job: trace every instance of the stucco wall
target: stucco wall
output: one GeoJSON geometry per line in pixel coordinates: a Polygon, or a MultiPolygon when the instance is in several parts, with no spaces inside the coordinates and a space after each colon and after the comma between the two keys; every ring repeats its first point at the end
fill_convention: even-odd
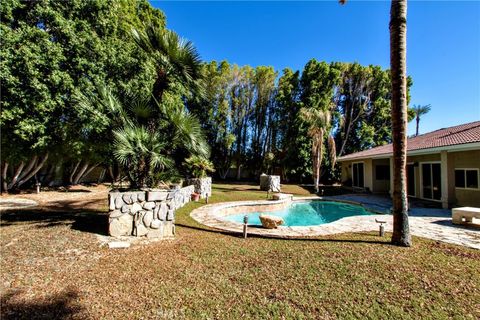
{"type": "MultiPolygon", "coordinates": [[[[454,163],[453,168],[463,168],[480,169],[480,150],[475,151],[471,151],[459,152],[452,153],[454,163]]],[[[480,189],[472,190],[468,189],[455,188],[455,193],[456,201],[453,203],[457,206],[469,206],[480,207],[480,189]]]]}

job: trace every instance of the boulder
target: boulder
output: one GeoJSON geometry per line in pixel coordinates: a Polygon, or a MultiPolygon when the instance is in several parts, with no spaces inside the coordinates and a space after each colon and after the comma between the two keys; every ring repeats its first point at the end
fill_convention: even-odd
{"type": "Polygon", "coordinates": [[[144,216],[143,218],[143,222],[145,226],[149,227],[151,224],[154,218],[153,213],[153,211],[147,211],[144,216]]]}
{"type": "Polygon", "coordinates": [[[133,204],[134,202],[131,196],[131,194],[127,193],[122,196],[123,201],[127,204],[133,204]]]}
{"type": "Polygon", "coordinates": [[[163,190],[158,190],[160,191],[148,191],[146,194],[146,200],[149,201],[163,201],[167,199],[168,192],[163,190]]]}
{"type": "Polygon", "coordinates": [[[130,210],[131,214],[134,214],[143,209],[141,205],[138,202],[133,204],[130,210]]]}
{"type": "Polygon", "coordinates": [[[142,223],[140,224],[138,224],[135,229],[135,236],[140,237],[140,236],[144,236],[148,233],[149,229],[142,223]]]}
{"type": "Polygon", "coordinates": [[[167,209],[167,204],[163,202],[163,203],[160,204],[159,209],[157,214],[157,218],[160,220],[165,221],[166,219],[168,208],[167,209]]]}
{"type": "Polygon", "coordinates": [[[124,213],[129,213],[130,211],[130,206],[128,205],[123,205],[121,208],[121,212],[124,213]]]}
{"type": "Polygon", "coordinates": [[[109,218],[111,219],[120,217],[120,216],[124,214],[120,211],[118,210],[114,210],[109,213],[109,218]]]}
{"type": "Polygon", "coordinates": [[[169,210],[168,211],[167,216],[167,220],[170,221],[172,221],[174,218],[174,211],[175,210],[171,209],[169,210]]]}
{"type": "Polygon", "coordinates": [[[120,195],[116,197],[115,200],[115,207],[116,209],[120,209],[124,204],[124,203],[121,196],[120,195]]]}
{"type": "Polygon", "coordinates": [[[154,219],[151,223],[150,227],[153,229],[159,229],[162,225],[162,221],[158,219],[154,219]]]}
{"type": "Polygon", "coordinates": [[[274,229],[283,224],[284,222],[283,218],[271,215],[265,215],[261,214],[259,217],[263,227],[267,229],[274,229]]]}
{"type": "Polygon", "coordinates": [[[143,205],[143,209],[148,210],[153,210],[155,207],[155,202],[151,201],[147,202],[146,201],[143,205]]]}
{"type": "Polygon", "coordinates": [[[137,195],[137,199],[140,203],[141,202],[145,201],[145,192],[138,192],[137,195]]]}
{"type": "Polygon", "coordinates": [[[114,237],[131,235],[133,226],[133,217],[127,214],[123,214],[123,215],[113,218],[110,219],[109,230],[109,234],[114,237]]]}
{"type": "Polygon", "coordinates": [[[116,209],[115,202],[115,200],[118,195],[118,193],[114,192],[116,193],[111,192],[113,193],[109,193],[108,198],[109,206],[109,210],[111,211],[116,209]]]}

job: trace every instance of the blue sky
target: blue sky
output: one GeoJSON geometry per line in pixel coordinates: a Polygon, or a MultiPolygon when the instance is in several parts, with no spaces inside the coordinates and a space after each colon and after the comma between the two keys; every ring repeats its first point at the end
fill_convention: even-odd
{"type": "MultiPolygon", "coordinates": [[[[222,2],[151,1],[153,5],[164,11],[167,18],[167,27],[194,42],[204,60],[224,60],[241,65],[270,65],[281,71],[285,66],[300,71],[310,58],[327,61],[358,62],[362,64],[374,64],[389,68],[389,38],[388,29],[390,1],[372,1],[366,2],[350,1],[343,7],[335,1],[301,2],[270,1],[266,2],[222,2]]],[[[408,74],[413,77],[414,84],[411,90],[412,98],[411,104],[432,104],[432,111],[424,117],[419,129],[422,133],[458,124],[480,120],[480,1],[463,2],[455,1],[409,1],[408,8],[407,57],[408,74]]],[[[413,121],[409,126],[409,134],[414,132],[413,121]]]]}

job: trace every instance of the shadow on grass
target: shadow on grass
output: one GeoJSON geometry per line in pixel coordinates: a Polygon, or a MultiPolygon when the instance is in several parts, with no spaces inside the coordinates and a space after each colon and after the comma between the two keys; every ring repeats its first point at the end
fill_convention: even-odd
{"type": "Polygon", "coordinates": [[[228,187],[224,187],[214,186],[213,188],[214,190],[218,190],[222,192],[240,191],[251,191],[266,192],[261,190],[260,191],[259,187],[246,188],[242,187],[234,187],[230,186],[228,187]]]}
{"type": "Polygon", "coordinates": [[[19,319],[70,319],[83,312],[84,308],[78,303],[78,291],[70,289],[61,293],[52,295],[40,301],[24,301],[24,299],[20,298],[21,291],[13,290],[2,295],[1,300],[1,306],[0,317],[2,320],[19,319]]]}
{"type": "Polygon", "coordinates": [[[12,209],[3,211],[0,217],[0,226],[3,227],[19,224],[33,224],[39,228],[46,228],[64,225],[70,225],[72,229],[80,231],[102,235],[108,235],[108,215],[106,212],[97,210],[73,208],[70,202],[66,201],[64,205],[60,202],[45,207],[39,208],[12,209]]]}
{"type": "MultiPolygon", "coordinates": [[[[387,236],[383,238],[385,241],[377,240],[355,239],[335,239],[329,238],[307,237],[303,238],[295,237],[290,238],[286,237],[285,238],[264,236],[256,234],[248,234],[248,238],[268,239],[272,239],[286,241],[295,241],[318,242],[330,242],[353,243],[364,243],[373,244],[392,245],[389,241],[387,236]]],[[[243,234],[241,232],[227,231],[200,227],[188,225],[181,223],[176,223],[176,227],[182,227],[188,229],[205,232],[225,235],[226,236],[237,238],[243,238],[243,234]]],[[[366,233],[351,233],[349,234],[360,236],[372,236],[372,234],[366,233]]],[[[249,228],[260,228],[255,226],[249,226],[249,228]]]]}

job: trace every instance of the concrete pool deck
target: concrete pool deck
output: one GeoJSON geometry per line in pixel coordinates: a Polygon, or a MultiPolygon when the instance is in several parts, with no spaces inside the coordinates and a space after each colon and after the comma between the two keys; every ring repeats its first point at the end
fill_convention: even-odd
{"type": "MultiPolygon", "coordinates": [[[[378,231],[379,226],[374,219],[387,221],[385,230],[392,233],[393,218],[390,214],[391,200],[386,197],[358,194],[323,197],[294,197],[294,201],[309,200],[335,200],[359,204],[378,214],[376,215],[347,217],[333,222],[317,226],[299,227],[280,227],[276,229],[267,229],[249,226],[248,233],[254,235],[267,237],[286,238],[299,238],[323,236],[344,233],[378,231]]],[[[480,249],[480,225],[453,225],[451,217],[451,210],[446,209],[417,207],[413,205],[409,214],[410,230],[412,235],[473,248],[480,249]]],[[[225,216],[236,213],[277,210],[289,205],[290,200],[261,200],[257,201],[249,201],[227,202],[207,205],[194,210],[190,214],[192,218],[198,222],[214,229],[235,233],[241,233],[243,229],[243,224],[226,221],[221,218],[225,216]]]]}

